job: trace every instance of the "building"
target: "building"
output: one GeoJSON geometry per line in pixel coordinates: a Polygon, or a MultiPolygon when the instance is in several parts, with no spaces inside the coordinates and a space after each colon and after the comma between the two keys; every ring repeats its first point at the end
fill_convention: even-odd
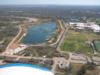
{"type": "Polygon", "coordinates": [[[100,32],[100,26],[92,22],[88,23],[75,22],[70,22],[70,26],[72,26],[76,28],[77,29],[86,29],[86,28],[90,29],[94,32],[100,32]]]}
{"type": "Polygon", "coordinates": [[[58,67],[61,69],[69,69],[70,67],[70,62],[63,58],[61,58],[58,64],[58,67]]]}

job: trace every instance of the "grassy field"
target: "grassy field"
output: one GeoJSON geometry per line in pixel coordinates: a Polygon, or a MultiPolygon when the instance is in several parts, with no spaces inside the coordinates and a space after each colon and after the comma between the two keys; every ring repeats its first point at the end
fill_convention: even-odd
{"type": "Polygon", "coordinates": [[[98,52],[100,52],[100,41],[95,41],[95,45],[98,52]]]}
{"type": "Polygon", "coordinates": [[[90,41],[91,41],[95,39],[99,39],[100,37],[100,35],[98,35],[94,33],[86,31],[79,31],[81,32],[73,30],[69,30],[68,34],[66,34],[66,36],[62,45],[61,46],[61,50],[65,51],[78,52],[83,53],[87,53],[92,52],[92,50],[89,44],[87,43],[90,41]]]}

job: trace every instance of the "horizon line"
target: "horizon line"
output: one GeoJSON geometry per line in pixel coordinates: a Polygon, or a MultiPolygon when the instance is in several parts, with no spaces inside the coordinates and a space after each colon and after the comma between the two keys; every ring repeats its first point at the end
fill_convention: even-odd
{"type": "Polygon", "coordinates": [[[0,4],[1,5],[36,5],[49,6],[50,5],[57,6],[55,5],[60,6],[100,6],[100,5],[87,5],[81,4],[83,5],[79,4],[0,4]]]}

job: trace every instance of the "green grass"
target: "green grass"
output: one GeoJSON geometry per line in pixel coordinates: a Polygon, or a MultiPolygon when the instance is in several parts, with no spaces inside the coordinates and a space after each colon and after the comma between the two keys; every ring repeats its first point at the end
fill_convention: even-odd
{"type": "Polygon", "coordinates": [[[100,52],[100,41],[95,41],[95,45],[98,51],[100,52]]]}
{"type": "Polygon", "coordinates": [[[76,52],[85,53],[92,52],[92,50],[90,46],[89,47],[89,43],[88,45],[87,42],[95,39],[98,39],[100,36],[94,33],[90,32],[82,31],[84,32],[77,32],[73,30],[69,30],[69,31],[65,38],[64,42],[61,46],[61,50],[66,51],[76,52]]]}

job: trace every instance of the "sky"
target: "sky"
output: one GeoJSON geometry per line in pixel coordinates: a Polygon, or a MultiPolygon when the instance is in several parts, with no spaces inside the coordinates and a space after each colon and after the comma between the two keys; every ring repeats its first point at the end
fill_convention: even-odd
{"type": "Polygon", "coordinates": [[[0,0],[0,5],[13,4],[34,4],[32,5],[39,4],[43,4],[46,5],[44,4],[48,5],[46,4],[59,5],[100,5],[100,0],[0,0]]]}

